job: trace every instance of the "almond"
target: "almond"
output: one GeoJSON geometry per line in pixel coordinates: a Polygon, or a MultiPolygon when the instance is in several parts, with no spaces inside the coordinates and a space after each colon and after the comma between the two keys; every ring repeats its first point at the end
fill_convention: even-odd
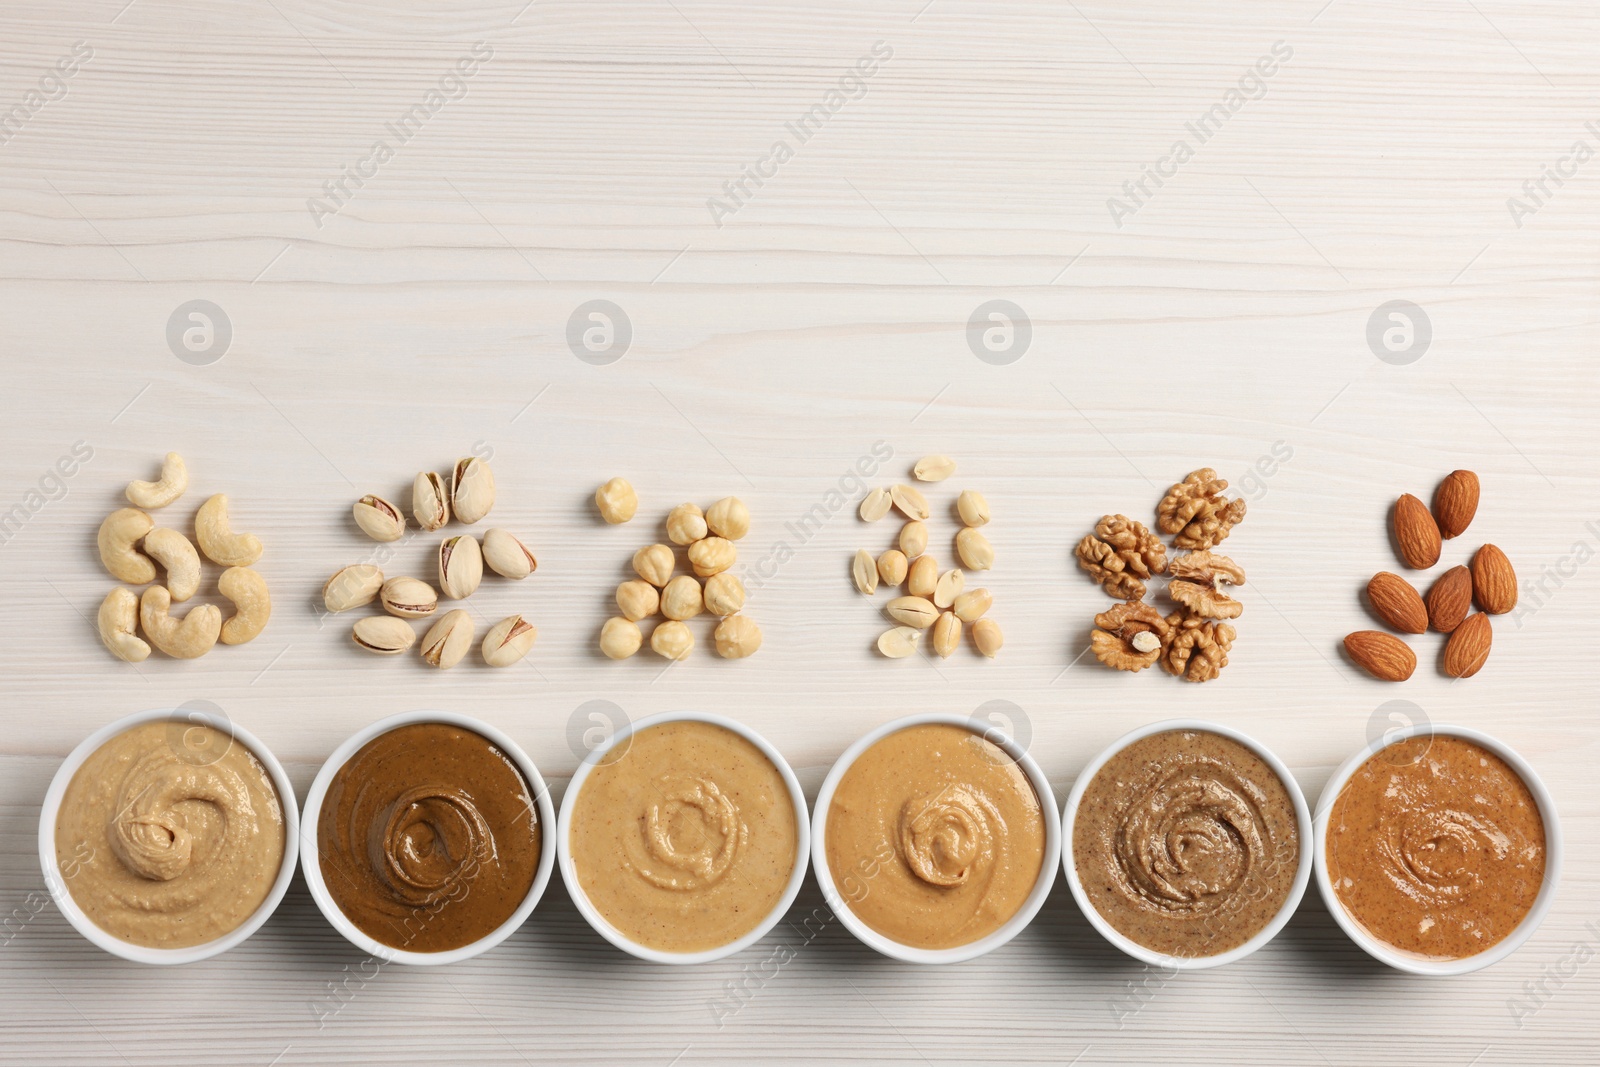
{"type": "Polygon", "coordinates": [[[1392,628],[1405,633],[1420,634],[1426,631],[1429,619],[1428,612],[1420,595],[1412,585],[1403,578],[1390,572],[1381,572],[1372,578],[1367,587],[1368,597],[1374,612],[1392,628]]]}
{"type": "Polygon", "coordinates": [[[1472,558],[1471,569],[1473,592],[1480,608],[1489,614],[1506,614],[1516,606],[1518,595],[1516,575],[1510,561],[1503,551],[1493,544],[1484,544],[1472,558]]]}
{"type": "Polygon", "coordinates": [[[1480,485],[1478,477],[1474,472],[1466,470],[1456,470],[1441,481],[1435,492],[1432,513],[1444,539],[1452,539],[1465,531],[1475,516],[1480,497],[1480,485]]]}
{"type": "Polygon", "coordinates": [[[1470,572],[1466,566],[1457,566],[1447,571],[1433,584],[1427,595],[1426,602],[1430,623],[1433,629],[1441,633],[1452,633],[1472,609],[1472,582],[1470,572]]]}
{"type": "Polygon", "coordinates": [[[1374,677],[1384,681],[1404,681],[1413,674],[1416,664],[1416,656],[1406,643],[1391,634],[1370,630],[1351,633],[1344,640],[1345,649],[1353,661],[1374,677]]]}
{"type": "Polygon", "coordinates": [[[1415,495],[1405,494],[1398,499],[1393,512],[1393,533],[1401,556],[1406,565],[1414,569],[1425,570],[1437,563],[1441,553],[1441,535],[1433,516],[1415,495]]]}
{"type": "Polygon", "coordinates": [[[1488,615],[1480,612],[1471,615],[1452,633],[1446,645],[1443,666],[1446,673],[1457,678],[1467,678],[1476,674],[1486,662],[1492,644],[1492,628],[1488,615]]]}

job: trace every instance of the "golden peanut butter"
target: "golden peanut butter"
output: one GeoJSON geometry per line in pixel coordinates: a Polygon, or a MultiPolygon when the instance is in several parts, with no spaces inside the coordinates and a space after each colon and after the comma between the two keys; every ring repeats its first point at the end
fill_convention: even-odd
{"type": "Polygon", "coordinates": [[[873,930],[903,945],[931,949],[950,948],[975,942],[999,929],[1019,911],[1035,887],[1044,863],[1045,824],[1038,795],[1023,770],[1001,749],[972,730],[957,725],[925,724],[893,732],[864,751],[840,779],[828,808],[825,851],[835,888],[852,912],[873,930]]]}
{"type": "Polygon", "coordinates": [[[156,720],[135,726],[105,742],[76,771],[63,796],[55,831],[58,866],[71,897],[95,925],[125,942],[152,948],[182,948],[211,942],[244,924],[265,900],[278,876],[286,843],[282,803],[267,770],[248,749],[212,726],[156,720]]]}
{"type": "Polygon", "coordinates": [[[760,749],[739,734],[714,724],[687,720],[659,724],[632,735],[597,764],[582,784],[574,807],[570,835],[572,860],[582,890],[601,915],[626,938],[642,946],[668,952],[699,952],[727,945],[755,929],[781,901],[797,861],[798,830],[793,801],[780,771],[760,749]]]}

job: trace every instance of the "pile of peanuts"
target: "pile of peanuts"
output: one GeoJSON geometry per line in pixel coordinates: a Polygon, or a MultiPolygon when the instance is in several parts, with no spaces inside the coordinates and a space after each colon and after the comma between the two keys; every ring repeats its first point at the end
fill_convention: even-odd
{"type": "MultiPolygon", "coordinates": [[[[645,642],[638,622],[659,614],[665,617],[651,629],[650,649],[671,662],[689,658],[696,640],[686,621],[706,612],[720,618],[711,635],[717,655],[730,659],[747,658],[760,648],[763,635],[755,622],[741,613],[747,595],[741,580],[729,571],[738,556],[734,543],[747,535],[750,525],[750,511],[740,499],[730,496],[717,501],[704,511],[695,503],[683,503],[672,509],[665,520],[668,539],[685,550],[691,574],[675,574],[678,558],[671,544],[657,543],[638,548],[631,562],[637,578],[620,583],[614,595],[620,615],[609,618],[602,627],[599,642],[601,653],[615,661],[633,656],[645,642]]],[[[601,518],[609,525],[625,524],[637,514],[638,498],[633,486],[623,478],[611,478],[596,491],[595,502],[601,518]]]]}

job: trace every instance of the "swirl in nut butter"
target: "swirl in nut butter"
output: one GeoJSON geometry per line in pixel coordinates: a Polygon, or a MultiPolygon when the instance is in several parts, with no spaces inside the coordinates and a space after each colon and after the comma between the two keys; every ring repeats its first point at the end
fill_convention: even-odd
{"type": "Polygon", "coordinates": [[[1074,863],[1080,884],[1099,915],[1121,934],[1146,947],[1176,957],[1216,956],[1246,943],[1272,921],[1287,900],[1298,872],[1300,847],[1296,810],[1286,785],[1260,756],[1239,742],[1210,732],[1178,730],[1147,736],[1123,748],[1102,766],[1083,793],[1072,828],[1074,863]]]}
{"type": "Polygon", "coordinates": [[[1044,864],[1045,827],[1039,799],[1025,773],[998,747],[965,726],[926,723],[893,732],[863,751],[841,778],[830,801],[826,826],[826,849],[833,885],[852,913],[879,934],[911,947],[939,949],[969,944],[998,930],[1018,912],[1031,894],[1044,864]]]}
{"type": "Polygon", "coordinates": [[[1347,914],[1376,938],[1406,953],[1430,959],[1457,959],[1480,953],[1506,938],[1529,913],[1543,884],[1546,862],[1545,827],[1535,799],[1519,775],[1500,757],[1472,741],[1447,735],[1401,740],[1369,758],[1349,779],[1330,809],[1325,858],[1330,882],[1347,914]]]}
{"type": "Polygon", "coordinates": [[[318,854],[325,887],[342,913],[360,930],[387,946],[414,952],[439,952],[465,947],[495,931],[519,908],[533,884],[540,856],[542,827],[526,779],[508,755],[477,732],[445,723],[415,723],[388,731],[363,746],[336,772],[323,799],[318,826],[318,854]]]}
{"type": "Polygon", "coordinates": [[[699,952],[727,945],[759,926],[782,899],[797,860],[798,828],[791,796],[778,768],[748,739],[713,723],[679,720],[642,729],[599,762],[580,786],[571,821],[570,851],[580,887],[601,916],[626,938],[642,946],[670,952],[699,952]]]}
{"type": "Polygon", "coordinates": [[[205,724],[174,730],[166,720],[140,724],[109,740],[88,757],[69,783],[60,807],[55,835],[63,879],[74,900],[94,924],[121,940],[146,947],[177,948],[203,944],[231,932],[247,920],[265,900],[278,876],[285,843],[284,810],[270,776],[254,755],[223,732],[205,724]]]}

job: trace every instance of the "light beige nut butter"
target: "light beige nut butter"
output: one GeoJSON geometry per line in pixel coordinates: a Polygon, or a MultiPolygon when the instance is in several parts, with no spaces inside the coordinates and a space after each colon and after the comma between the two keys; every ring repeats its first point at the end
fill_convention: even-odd
{"type": "Polygon", "coordinates": [[[172,949],[200,945],[226,935],[247,921],[269,895],[280,869],[286,840],[282,802],[266,769],[250,751],[227,734],[208,725],[164,720],[140,724],[110,739],[93,752],[73,776],[63,796],[54,833],[58,863],[70,897],[96,926],[122,941],[146,947],[172,949]]]}
{"type": "Polygon", "coordinates": [[[969,944],[999,930],[1020,910],[1033,891],[1044,863],[1046,831],[1040,800],[1026,774],[1005,751],[966,727],[946,724],[922,724],[893,732],[862,752],[840,779],[829,805],[826,826],[826,857],[836,889],[851,911],[870,928],[896,942],[917,948],[942,949],[969,944]]]}
{"type": "Polygon", "coordinates": [[[713,723],[682,720],[650,726],[622,741],[596,765],[582,784],[574,805],[570,834],[572,861],[582,890],[603,918],[631,942],[660,951],[688,953],[721,948],[755,929],[781,902],[797,861],[798,829],[793,799],[779,770],[763,752],[743,736],[713,723]]]}
{"type": "Polygon", "coordinates": [[[1402,952],[1431,959],[1457,959],[1481,953],[1507,937],[1530,912],[1543,882],[1546,862],[1546,830],[1536,802],[1521,777],[1498,756],[1468,739],[1446,736],[1420,736],[1396,742],[1370,757],[1343,786],[1330,812],[1325,857],[1329,879],[1346,913],[1372,936],[1402,952]]]}
{"type": "Polygon", "coordinates": [[[1172,956],[1192,958],[1218,955],[1244,945],[1271,922],[1285,904],[1297,877],[1302,845],[1293,798],[1275,771],[1254,750],[1230,738],[1206,731],[1174,730],[1143,737],[1120,750],[1098,770],[1082,796],[1071,831],[1074,865],[1079,882],[1097,913],[1117,931],[1141,946],[1172,956]]]}

